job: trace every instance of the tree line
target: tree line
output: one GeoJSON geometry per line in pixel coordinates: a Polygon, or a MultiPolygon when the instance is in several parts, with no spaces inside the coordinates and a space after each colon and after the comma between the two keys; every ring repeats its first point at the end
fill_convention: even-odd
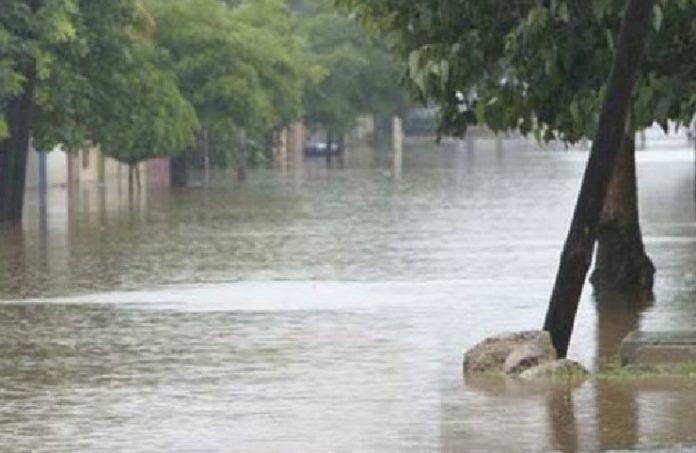
{"type": "Polygon", "coordinates": [[[133,167],[151,157],[193,154],[220,165],[236,165],[242,168],[249,162],[267,159],[277,132],[297,120],[340,136],[351,128],[360,113],[390,116],[404,106],[404,97],[397,81],[402,70],[381,41],[367,38],[357,25],[336,12],[328,0],[5,0],[0,13],[0,221],[21,221],[28,146],[44,152],[59,145],[68,152],[95,145],[105,154],[133,167]]]}

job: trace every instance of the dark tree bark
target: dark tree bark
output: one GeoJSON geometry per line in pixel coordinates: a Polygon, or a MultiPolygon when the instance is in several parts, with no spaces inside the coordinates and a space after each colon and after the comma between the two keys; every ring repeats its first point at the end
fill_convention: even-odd
{"type": "Polygon", "coordinates": [[[332,162],[332,157],[333,135],[331,131],[332,130],[327,129],[326,136],[326,144],[325,157],[327,165],[327,167],[330,167],[332,162]]]}
{"type": "Polygon", "coordinates": [[[136,187],[136,178],[137,164],[129,163],[128,164],[128,188],[129,196],[133,194],[136,187]]]}
{"type": "Polygon", "coordinates": [[[7,222],[21,222],[23,209],[26,174],[26,166],[32,127],[34,96],[36,77],[34,64],[32,63],[22,71],[26,78],[22,94],[10,101],[5,110],[5,117],[9,127],[9,137],[0,142],[0,223],[7,222]]]}
{"type": "MultiPolygon", "coordinates": [[[[36,82],[36,62],[31,58],[27,57],[25,61],[21,62],[16,69],[24,76],[23,90],[20,95],[10,100],[4,112],[10,136],[0,142],[0,223],[8,222],[17,223],[21,222],[23,210],[26,175],[26,167],[33,122],[34,110],[34,98],[36,82]]],[[[42,6],[44,0],[28,0],[27,4],[32,12],[36,13],[42,6]]],[[[29,30],[24,38],[29,39],[35,39],[36,30],[29,30]]]]}
{"type": "Polygon", "coordinates": [[[170,159],[170,182],[173,187],[181,188],[186,187],[188,182],[187,163],[187,155],[181,155],[175,156],[170,159]]]}
{"type": "Polygon", "coordinates": [[[645,251],[639,221],[635,160],[635,143],[633,137],[626,136],[618,153],[614,170],[602,211],[598,228],[598,245],[594,269],[590,279],[596,291],[652,291],[655,269],[645,251]]]}
{"type": "Polygon", "coordinates": [[[624,13],[617,46],[607,85],[607,94],[602,106],[596,135],[590,153],[570,227],[562,253],[543,328],[549,332],[559,358],[566,356],[581,293],[591,261],[600,217],[619,149],[623,141],[628,109],[635,84],[649,29],[654,0],[628,0],[624,13]]]}
{"type": "Polygon", "coordinates": [[[205,123],[201,131],[201,142],[203,153],[203,182],[204,186],[208,186],[210,182],[210,163],[209,140],[209,132],[208,127],[205,123]]]}
{"type": "Polygon", "coordinates": [[[236,166],[237,180],[241,182],[247,180],[247,163],[246,158],[247,154],[246,150],[247,146],[247,141],[246,132],[244,129],[240,129],[237,133],[237,143],[235,157],[236,155],[236,166]]]}

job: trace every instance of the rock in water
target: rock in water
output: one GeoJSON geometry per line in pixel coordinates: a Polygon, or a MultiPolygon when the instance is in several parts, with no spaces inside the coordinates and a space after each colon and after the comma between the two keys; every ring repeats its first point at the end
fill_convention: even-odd
{"type": "MultiPolygon", "coordinates": [[[[501,373],[505,371],[505,363],[512,352],[523,346],[527,346],[535,351],[547,360],[554,360],[556,356],[548,332],[542,331],[523,331],[521,332],[504,333],[485,339],[466,352],[463,362],[463,368],[465,373],[501,373]]],[[[525,367],[516,367],[516,372],[521,372],[525,367]]],[[[540,359],[528,366],[536,365],[541,362],[541,357],[540,359]]]]}
{"type": "Polygon", "coordinates": [[[528,369],[536,366],[542,363],[552,361],[556,359],[556,354],[549,340],[548,344],[542,341],[538,341],[531,343],[526,343],[519,346],[512,351],[505,360],[503,369],[506,374],[516,375],[528,369]]]}
{"type": "Polygon", "coordinates": [[[520,373],[519,377],[526,380],[545,379],[576,379],[588,377],[589,373],[582,365],[574,361],[566,359],[561,359],[539,364],[520,373]]]}

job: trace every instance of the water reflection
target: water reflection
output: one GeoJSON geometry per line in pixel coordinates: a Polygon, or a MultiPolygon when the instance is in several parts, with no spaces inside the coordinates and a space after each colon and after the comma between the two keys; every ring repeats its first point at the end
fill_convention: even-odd
{"type": "Polygon", "coordinates": [[[617,364],[619,348],[621,342],[629,332],[640,329],[641,314],[654,305],[654,294],[650,292],[634,292],[622,293],[611,291],[604,291],[594,294],[597,316],[597,337],[596,341],[597,349],[595,357],[595,367],[600,370],[617,364]]]}
{"type": "Polygon", "coordinates": [[[575,407],[573,399],[573,387],[565,385],[555,385],[551,389],[548,399],[548,417],[551,428],[551,446],[553,450],[562,451],[578,451],[579,443],[579,435],[575,412],[575,407]]]}
{"type": "MultiPolygon", "coordinates": [[[[639,329],[641,313],[651,307],[653,302],[653,294],[644,292],[630,293],[605,292],[595,293],[597,316],[597,349],[595,367],[600,370],[615,366],[618,362],[618,353],[621,342],[629,332],[639,329]]],[[[599,441],[600,447],[604,449],[613,448],[630,448],[638,443],[639,409],[633,383],[619,382],[597,382],[595,394],[599,441]]]]}
{"type": "MultiPolygon", "coordinates": [[[[404,146],[400,179],[393,180],[390,150],[363,149],[347,153],[342,167],[311,159],[280,170],[255,172],[243,186],[214,176],[209,187],[172,191],[144,190],[138,199],[129,199],[127,192],[86,186],[69,193],[59,187],[47,193],[45,217],[30,195],[24,230],[0,230],[0,346],[0,437],[16,451],[86,452],[113,451],[501,451],[588,451],[694,442],[695,384],[680,380],[635,382],[589,381],[580,385],[531,386],[512,380],[461,380],[461,351],[493,332],[534,328],[540,324],[586,153],[541,151],[526,142],[475,137],[438,148],[423,144],[404,146]]],[[[646,246],[658,268],[654,302],[610,295],[583,295],[570,355],[599,369],[614,357],[619,340],[632,328],[683,329],[696,325],[696,220],[691,192],[693,162],[652,158],[639,165],[646,246]]]]}

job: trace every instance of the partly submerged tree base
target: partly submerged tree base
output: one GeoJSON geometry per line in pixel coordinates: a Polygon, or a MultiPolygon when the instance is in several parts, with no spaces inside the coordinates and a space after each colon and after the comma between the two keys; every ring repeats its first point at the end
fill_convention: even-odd
{"type": "Polygon", "coordinates": [[[590,278],[596,292],[609,291],[627,292],[640,291],[651,292],[654,281],[655,267],[645,251],[640,227],[637,189],[635,155],[635,142],[632,134],[626,134],[619,150],[597,230],[598,245],[595,263],[595,269],[590,278]]]}
{"type": "Polygon", "coordinates": [[[591,275],[590,280],[596,292],[611,291],[625,292],[630,291],[643,291],[652,292],[654,281],[655,267],[645,251],[638,225],[628,226],[622,226],[615,222],[603,222],[599,228],[599,243],[594,271],[591,275]]]}

